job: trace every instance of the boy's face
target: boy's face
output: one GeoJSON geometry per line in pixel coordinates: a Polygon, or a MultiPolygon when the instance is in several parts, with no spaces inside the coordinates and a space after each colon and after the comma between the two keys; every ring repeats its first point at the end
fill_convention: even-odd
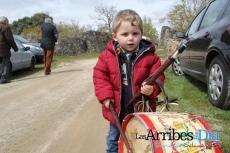
{"type": "Polygon", "coordinates": [[[135,25],[136,26],[132,26],[130,22],[128,21],[122,21],[120,26],[117,30],[117,32],[112,34],[114,40],[118,42],[122,48],[126,50],[127,51],[133,51],[139,45],[140,41],[142,38],[142,33],[140,27],[135,25]]]}

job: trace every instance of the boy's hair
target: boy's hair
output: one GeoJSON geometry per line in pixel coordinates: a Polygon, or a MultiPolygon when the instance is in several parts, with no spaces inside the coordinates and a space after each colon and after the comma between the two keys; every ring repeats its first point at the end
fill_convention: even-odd
{"type": "Polygon", "coordinates": [[[136,25],[140,27],[141,32],[143,33],[143,25],[142,20],[138,13],[137,14],[134,10],[128,9],[123,10],[119,11],[113,20],[112,27],[114,33],[116,33],[118,28],[120,27],[122,21],[128,21],[130,22],[132,26],[136,26],[136,25]]]}

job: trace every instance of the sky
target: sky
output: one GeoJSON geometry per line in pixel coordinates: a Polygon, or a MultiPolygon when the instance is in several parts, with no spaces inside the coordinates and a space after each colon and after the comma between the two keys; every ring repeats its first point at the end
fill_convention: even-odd
{"type": "Polygon", "coordinates": [[[47,13],[48,11],[49,16],[53,17],[54,24],[55,23],[63,22],[71,24],[73,20],[81,26],[89,24],[93,26],[95,21],[89,16],[96,16],[95,7],[103,5],[106,6],[115,6],[118,11],[125,9],[132,9],[136,11],[141,17],[145,16],[151,18],[154,26],[157,30],[159,34],[160,33],[162,26],[168,26],[168,23],[160,23],[159,19],[163,17],[171,10],[174,5],[178,4],[179,0],[22,0],[1,0],[0,11],[0,16],[5,16],[9,19],[10,23],[19,19],[26,17],[30,17],[37,13],[47,13]]]}

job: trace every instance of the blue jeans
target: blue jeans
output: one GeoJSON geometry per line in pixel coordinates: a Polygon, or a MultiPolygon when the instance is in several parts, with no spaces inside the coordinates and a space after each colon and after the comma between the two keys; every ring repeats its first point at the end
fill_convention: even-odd
{"type": "Polygon", "coordinates": [[[116,125],[115,125],[111,123],[110,122],[110,127],[107,138],[106,137],[107,143],[107,148],[106,153],[117,153],[118,151],[118,141],[120,133],[116,125]]]}

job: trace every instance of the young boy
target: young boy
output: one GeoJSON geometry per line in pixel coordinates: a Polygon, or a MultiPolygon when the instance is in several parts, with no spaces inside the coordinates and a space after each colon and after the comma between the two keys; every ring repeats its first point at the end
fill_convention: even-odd
{"type": "MultiPolygon", "coordinates": [[[[127,106],[127,105],[134,95],[139,91],[143,94],[149,96],[149,103],[152,110],[155,111],[156,109],[156,105],[155,98],[161,91],[158,85],[155,83],[152,85],[145,85],[144,80],[157,70],[157,68],[161,66],[161,61],[159,57],[155,54],[155,46],[150,42],[146,40],[142,39],[143,32],[143,28],[142,21],[140,17],[136,12],[132,10],[127,9],[119,12],[115,17],[112,24],[113,32],[112,34],[113,40],[109,41],[105,50],[102,51],[94,68],[93,79],[95,91],[95,94],[98,100],[102,105],[102,110],[104,118],[110,121],[110,127],[109,132],[107,138],[107,153],[117,153],[118,149],[118,145],[119,131],[116,125],[113,117],[109,108],[109,103],[112,102],[121,122],[127,114],[134,112],[134,108],[133,104],[127,106]]],[[[163,83],[165,77],[163,73],[158,79],[163,83]]]]}

